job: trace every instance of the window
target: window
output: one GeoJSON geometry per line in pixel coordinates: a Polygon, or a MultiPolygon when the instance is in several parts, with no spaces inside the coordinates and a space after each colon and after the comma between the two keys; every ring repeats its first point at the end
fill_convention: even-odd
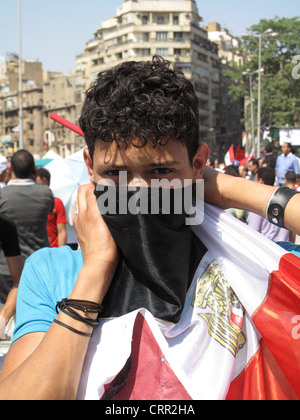
{"type": "Polygon", "coordinates": [[[80,103],[82,100],[81,96],[81,92],[77,92],[79,91],[75,92],[75,103],[80,103]]]}
{"type": "Polygon", "coordinates": [[[168,32],[157,32],[156,35],[156,41],[167,41],[168,39],[168,32]]]}
{"type": "Polygon", "coordinates": [[[219,74],[217,73],[212,73],[211,78],[214,83],[219,83],[220,79],[219,74]]]}
{"type": "Polygon", "coordinates": [[[173,16],[173,25],[178,25],[179,23],[179,16],[173,16]]]}
{"type": "Polygon", "coordinates": [[[157,55],[162,56],[167,56],[168,54],[168,49],[166,48],[157,48],[157,55]]]}
{"type": "Polygon", "coordinates": [[[183,33],[181,32],[174,32],[174,41],[182,41],[183,39],[183,33]]]}
{"type": "Polygon", "coordinates": [[[157,19],[157,24],[164,24],[165,22],[165,18],[162,16],[158,16],[157,19]]]}
{"type": "Polygon", "coordinates": [[[76,87],[79,88],[83,86],[82,79],[81,77],[76,77],[75,82],[76,87]]]}
{"type": "Polygon", "coordinates": [[[143,40],[144,42],[148,42],[149,40],[149,33],[143,33],[143,40]]]}
{"type": "Polygon", "coordinates": [[[142,18],[142,23],[143,25],[147,25],[149,20],[149,17],[147,15],[143,15],[142,18]]]}
{"type": "Polygon", "coordinates": [[[139,51],[141,51],[141,55],[144,56],[149,56],[151,55],[151,51],[149,47],[149,49],[145,48],[144,48],[139,51]]]}
{"type": "Polygon", "coordinates": [[[208,60],[208,56],[198,52],[197,54],[197,58],[202,61],[205,62],[209,61],[208,60]]]}
{"type": "Polygon", "coordinates": [[[174,55],[176,55],[180,56],[182,52],[181,49],[175,48],[174,51],[174,55]]]}

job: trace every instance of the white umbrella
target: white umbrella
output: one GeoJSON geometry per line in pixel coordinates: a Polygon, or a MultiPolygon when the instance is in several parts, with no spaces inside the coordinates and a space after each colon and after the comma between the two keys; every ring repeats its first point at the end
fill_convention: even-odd
{"type": "Polygon", "coordinates": [[[71,160],[75,161],[84,162],[83,154],[84,150],[85,149],[88,147],[85,147],[81,149],[73,154],[68,156],[69,157],[66,157],[67,160],[71,160]]]}
{"type": "Polygon", "coordinates": [[[62,158],[61,156],[52,150],[48,151],[43,157],[43,159],[57,159],[61,160],[62,158]]]}
{"type": "Polygon", "coordinates": [[[54,197],[57,197],[61,199],[65,207],[67,214],[68,214],[71,199],[74,192],[78,189],[80,185],[84,185],[90,183],[90,177],[86,166],[83,160],[79,161],[67,159],[54,160],[44,167],[51,173],[51,180],[50,187],[53,193],[54,197]]]}

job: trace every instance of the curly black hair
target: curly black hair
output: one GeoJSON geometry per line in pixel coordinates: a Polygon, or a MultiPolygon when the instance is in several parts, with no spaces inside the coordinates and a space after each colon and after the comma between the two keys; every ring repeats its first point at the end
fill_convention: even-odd
{"type": "Polygon", "coordinates": [[[169,62],[158,56],[154,56],[151,62],[125,62],[107,71],[99,73],[96,80],[87,91],[79,123],[84,133],[87,145],[92,157],[95,149],[95,143],[100,140],[107,142],[115,141],[119,146],[122,141],[127,145],[128,141],[135,145],[144,146],[150,141],[154,147],[159,143],[164,145],[171,139],[175,139],[186,144],[191,163],[199,144],[199,123],[198,100],[191,82],[186,79],[182,72],[176,69],[172,70],[169,62]]]}

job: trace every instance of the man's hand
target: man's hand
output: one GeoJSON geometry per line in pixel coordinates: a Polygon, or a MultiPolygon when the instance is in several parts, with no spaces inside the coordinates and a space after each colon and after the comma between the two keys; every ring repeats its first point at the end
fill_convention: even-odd
{"type": "Polygon", "coordinates": [[[77,283],[73,292],[78,295],[78,291],[86,300],[88,294],[91,300],[95,299],[101,303],[111,283],[118,261],[118,250],[115,242],[104,220],[99,211],[93,185],[89,184],[79,188],[78,195],[78,214],[74,220],[74,226],[76,230],[83,257],[83,267],[78,278],[77,283]],[[83,288],[83,281],[85,286],[83,288]]]}
{"type": "Polygon", "coordinates": [[[97,202],[94,192],[94,188],[92,184],[79,187],[78,196],[78,214],[74,220],[74,224],[77,234],[78,239],[83,255],[84,263],[102,262],[108,264],[117,265],[118,254],[117,247],[105,222],[98,209],[97,202]]]}

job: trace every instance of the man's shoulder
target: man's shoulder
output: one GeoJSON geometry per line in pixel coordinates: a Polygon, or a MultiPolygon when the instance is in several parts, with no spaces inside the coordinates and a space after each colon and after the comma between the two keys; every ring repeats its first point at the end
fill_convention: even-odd
{"type": "Polygon", "coordinates": [[[282,154],[280,154],[279,156],[278,154],[277,161],[278,162],[283,161],[285,158],[286,157],[282,154]]]}
{"type": "Polygon", "coordinates": [[[45,264],[49,266],[49,268],[61,270],[62,267],[69,268],[69,266],[78,266],[82,265],[83,261],[81,250],[74,251],[68,246],[64,246],[59,248],[54,248],[46,247],[39,250],[32,254],[27,260],[27,262],[36,265],[40,266],[41,264],[45,264]]]}
{"type": "Polygon", "coordinates": [[[26,261],[22,277],[22,281],[33,286],[32,287],[46,289],[53,297],[60,290],[70,292],[73,288],[83,264],[83,260],[81,250],[73,251],[68,245],[60,248],[42,248],[31,255],[26,261]]]}
{"type": "Polygon", "coordinates": [[[17,191],[30,191],[30,193],[34,193],[35,192],[42,195],[48,195],[52,196],[52,193],[49,187],[44,185],[38,184],[37,184],[33,182],[29,184],[8,184],[6,187],[1,190],[1,194],[6,195],[14,194],[17,191]]]}
{"type": "Polygon", "coordinates": [[[27,334],[39,332],[47,332],[57,314],[55,308],[57,302],[69,296],[73,289],[82,265],[82,255],[80,250],[74,252],[68,246],[56,249],[44,248],[37,251],[26,260],[25,265],[20,282],[18,294],[16,326],[13,339],[15,341],[27,334]]]}
{"type": "Polygon", "coordinates": [[[42,196],[48,196],[53,197],[52,191],[51,190],[48,186],[40,184],[31,184],[33,185],[28,187],[33,189],[31,190],[38,194],[42,196]]]}

